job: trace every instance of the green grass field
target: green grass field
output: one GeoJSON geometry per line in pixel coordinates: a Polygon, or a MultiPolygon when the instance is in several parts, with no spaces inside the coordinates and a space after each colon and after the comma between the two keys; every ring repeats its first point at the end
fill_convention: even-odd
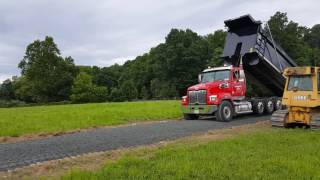
{"type": "Polygon", "coordinates": [[[0,136],[18,136],[26,134],[39,133],[58,132],[84,128],[98,126],[123,124],[136,121],[160,120],[171,119],[175,119],[181,117],[180,106],[179,101],[146,101],[144,102],[134,102],[112,103],[81,104],[77,105],[67,105],[45,106],[32,107],[10,108],[0,108],[0,136]]]}
{"type": "Polygon", "coordinates": [[[256,132],[249,134],[208,143],[195,146],[190,143],[169,145],[151,154],[147,154],[142,156],[128,155],[122,158],[116,162],[107,164],[104,168],[95,172],[91,172],[79,170],[75,170],[68,174],[62,177],[62,179],[152,179],[205,179],[241,179],[245,180],[250,179],[320,179],[320,132],[312,132],[308,130],[296,130],[274,129],[268,128],[265,130],[256,132]]]}

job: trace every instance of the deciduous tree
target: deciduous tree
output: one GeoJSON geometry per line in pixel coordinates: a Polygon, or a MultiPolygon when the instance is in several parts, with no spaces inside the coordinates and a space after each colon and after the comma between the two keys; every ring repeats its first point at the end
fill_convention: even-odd
{"type": "Polygon", "coordinates": [[[19,64],[19,68],[21,68],[22,75],[30,88],[32,99],[37,102],[48,102],[66,100],[70,94],[71,86],[75,77],[77,73],[77,70],[71,57],[64,58],[60,56],[60,52],[52,37],[47,36],[44,41],[37,40],[27,46],[26,52],[24,58],[19,64]]]}

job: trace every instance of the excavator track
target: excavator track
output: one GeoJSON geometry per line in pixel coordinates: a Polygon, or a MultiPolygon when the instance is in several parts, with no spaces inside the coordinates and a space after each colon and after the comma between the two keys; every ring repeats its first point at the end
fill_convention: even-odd
{"type": "Polygon", "coordinates": [[[312,114],[310,125],[310,129],[313,130],[320,130],[320,114],[316,113],[318,114],[312,114]]]}
{"type": "Polygon", "coordinates": [[[271,117],[271,123],[273,127],[285,127],[285,120],[288,114],[288,110],[278,110],[274,112],[271,117]]]}

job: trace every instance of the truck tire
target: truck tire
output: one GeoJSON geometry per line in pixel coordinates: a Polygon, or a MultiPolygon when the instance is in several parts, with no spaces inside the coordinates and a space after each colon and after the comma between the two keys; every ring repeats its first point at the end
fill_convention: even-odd
{"type": "Polygon", "coordinates": [[[275,107],[274,100],[273,98],[268,98],[270,99],[266,99],[265,102],[265,113],[268,114],[272,114],[273,112],[275,107]]]}
{"type": "Polygon", "coordinates": [[[185,120],[197,120],[199,117],[199,115],[193,114],[183,114],[185,120]]]}
{"type": "Polygon", "coordinates": [[[274,111],[281,110],[282,108],[282,102],[281,98],[275,98],[274,101],[274,111]]]}
{"type": "Polygon", "coordinates": [[[264,104],[263,100],[254,100],[253,103],[253,111],[255,114],[262,115],[264,112],[265,106],[265,102],[264,104]]]}
{"type": "Polygon", "coordinates": [[[228,122],[232,120],[234,112],[232,104],[228,101],[222,101],[222,103],[220,104],[216,113],[216,119],[219,121],[228,122]]]}

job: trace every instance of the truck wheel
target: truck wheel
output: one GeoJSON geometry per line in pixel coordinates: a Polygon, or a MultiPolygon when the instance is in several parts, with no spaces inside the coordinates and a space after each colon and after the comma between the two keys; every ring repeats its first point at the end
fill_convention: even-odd
{"type": "Polygon", "coordinates": [[[223,101],[220,106],[219,106],[217,111],[216,113],[216,117],[218,121],[221,121],[228,122],[232,120],[234,112],[233,114],[233,108],[230,102],[228,101],[223,101]]]}
{"type": "Polygon", "coordinates": [[[275,106],[274,108],[274,100],[270,98],[271,99],[267,99],[265,102],[265,113],[268,114],[272,114],[274,110],[275,106]]]}
{"type": "Polygon", "coordinates": [[[274,105],[274,111],[279,110],[283,109],[282,108],[282,103],[281,98],[275,98],[274,105]]]}
{"type": "Polygon", "coordinates": [[[199,115],[193,114],[182,114],[184,115],[184,119],[187,120],[197,120],[199,117],[199,115]]]}
{"type": "Polygon", "coordinates": [[[255,100],[253,103],[253,109],[254,113],[260,115],[264,113],[265,106],[263,101],[261,100],[255,100]]]}

